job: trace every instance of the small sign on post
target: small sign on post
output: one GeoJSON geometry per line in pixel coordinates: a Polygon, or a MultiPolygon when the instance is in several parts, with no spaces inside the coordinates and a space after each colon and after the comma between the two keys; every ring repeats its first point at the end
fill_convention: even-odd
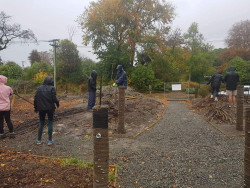
{"type": "Polygon", "coordinates": [[[181,91],[181,84],[172,84],[172,91],[181,91]]]}

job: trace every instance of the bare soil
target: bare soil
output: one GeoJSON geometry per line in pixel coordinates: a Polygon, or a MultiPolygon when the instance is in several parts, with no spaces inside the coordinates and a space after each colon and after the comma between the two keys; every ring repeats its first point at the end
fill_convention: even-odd
{"type": "MultiPolygon", "coordinates": [[[[52,162],[46,163],[41,163],[41,160],[60,157],[69,158],[78,158],[78,159],[91,162],[92,158],[87,150],[88,146],[84,145],[92,136],[92,112],[87,110],[87,106],[88,94],[83,96],[67,95],[59,96],[60,104],[60,108],[56,109],[53,134],[53,138],[56,143],[52,146],[47,146],[47,127],[45,127],[41,145],[36,145],[38,121],[38,114],[34,113],[33,105],[21,99],[15,98],[12,107],[11,118],[13,122],[16,135],[16,139],[11,139],[7,138],[0,141],[0,148],[5,148],[0,150],[0,164],[4,164],[0,168],[0,176],[4,178],[0,185],[0,187],[37,187],[41,186],[46,187],[87,187],[92,184],[92,177],[89,169],[78,169],[78,167],[72,166],[63,167],[52,162]],[[32,178],[27,178],[32,174],[34,174],[32,178]],[[77,177],[83,177],[79,181],[77,177]]],[[[117,134],[118,110],[118,91],[114,88],[104,87],[102,99],[102,104],[108,106],[109,110],[109,136],[115,138],[132,138],[144,131],[146,131],[147,127],[155,123],[163,114],[166,107],[166,101],[160,98],[146,96],[136,92],[131,89],[126,90],[125,109],[125,124],[126,134],[117,134]]],[[[24,98],[33,104],[33,96],[29,97],[24,98]]],[[[97,105],[99,98],[97,94],[97,105]]],[[[7,129],[5,125],[6,133],[7,129]]]]}
{"type": "Polygon", "coordinates": [[[85,188],[92,187],[92,170],[89,168],[80,168],[75,165],[64,165],[58,160],[52,160],[48,158],[44,157],[27,154],[22,153],[11,150],[0,148],[0,177],[1,175],[0,187],[4,188],[15,187],[51,187],[55,188],[62,187],[60,188],[73,187],[83,187],[85,188]]]}

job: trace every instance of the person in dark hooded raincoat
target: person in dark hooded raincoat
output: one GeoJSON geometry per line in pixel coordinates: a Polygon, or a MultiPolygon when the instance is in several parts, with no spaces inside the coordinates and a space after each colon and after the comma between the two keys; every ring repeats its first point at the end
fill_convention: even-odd
{"type": "Polygon", "coordinates": [[[233,66],[232,65],[229,69],[229,72],[227,72],[224,78],[224,80],[226,83],[226,94],[228,95],[229,99],[229,106],[227,107],[231,108],[233,104],[233,107],[236,107],[236,101],[235,97],[237,94],[237,84],[239,81],[239,76],[237,72],[235,72],[236,68],[233,66]]]}
{"type": "Polygon", "coordinates": [[[213,98],[213,95],[216,90],[216,94],[215,101],[218,101],[218,97],[221,83],[222,82],[224,83],[223,77],[222,76],[220,72],[221,71],[216,71],[215,74],[212,75],[207,84],[210,84],[211,82],[211,98],[213,98]]]}
{"type": "Polygon", "coordinates": [[[41,140],[45,121],[46,113],[48,117],[48,145],[52,145],[54,142],[52,139],[53,127],[54,113],[56,108],[55,105],[59,108],[59,102],[57,98],[53,80],[50,76],[47,76],[44,81],[43,85],[40,86],[37,90],[34,99],[34,110],[35,112],[39,112],[39,118],[40,122],[39,123],[37,144],[41,144],[41,140]]]}
{"type": "Polygon", "coordinates": [[[88,81],[88,88],[89,94],[88,105],[87,109],[90,110],[95,106],[96,98],[96,86],[97,72],[94,70],[93,69],[90,77],[88,81]]]}
{"type": "Polygon", "coordinates": [[[125,86],[126,89],[127,87],[127,80],[126,73],[123,69],[122,65],[118,65],[116,69],[117,71],[116,79],[115,83],[118,87],[121,86],[125,86]]]}

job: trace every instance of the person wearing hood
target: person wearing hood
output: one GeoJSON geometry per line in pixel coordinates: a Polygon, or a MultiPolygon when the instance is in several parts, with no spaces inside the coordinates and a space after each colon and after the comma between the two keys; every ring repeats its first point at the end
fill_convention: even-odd
{"type": "Polygon", "coordinates": [[[87,109],[90,110],[95,106],[96,98],[96,86],[97,72],[94,70],[93,69],[90,78],[89,76],[88,83],[88,88],[89,94],[88,105],[87,109]]]}
{"type": "Polygon", "coordinates": [[[126,89],[127,87],[127,80],[126,73],[123,69],[122,65],[118,65],[116,69],[117,71],[116,80],[114,84],[112,85],[115,86],[119,86],[117,87],[121,86],[125,86],[126,89]]]}
{"type": "Polygon", "coordinates": [[[222,76],[220,72],[221,71],[216,71],[215,74],[212,75],[207,84],[210,84],[211,82],[211,97],[209,98],[213,98],[214,92],[216,92],[215,101],[218,101],[218,97],[221,83],[222,82],[224,83],[223,77],[222,76]]]}
{"type": "Polygon", "coordinates": [[[7,77],[0,75],[0,139],[5,137],[4,131],[3,126],[4,128],[4,120],[5,120],[9,130],[9,134],[10,138],[14,138],[13,125],[10,118],[10,101],[9,96],[13,94],[13,92],[12,88],[6,85],[7,81],[7,77]]]}
{"type": "Polygon", "coordinates": [[[45,121],[46,114],[48,117],[48,145],[52,145],[54,142],[52,139],[53,127],[54,113],[56,108],[55,105],[59,108],[59,102],[57,98],[53,80],[50,76],[47,76],[44,81],[43,85],[39,86],[37,90],[34,99],[34,110],[35,112],[39,112],[39,121],[40,119],[38,130],[38,137],[37,144],[41,144],[41,140],[45,121]]]}
{"type": "Polygon", "coordinates": [[[237,72],[235,72],[236,68],[233,66],[232,65],[229,69],[229,72],[227,72],[224,78],[224,80],[226,83],[226,94],[228,95],[229,105],[228,107],[231,108],[233,104],[233,107],[236,107],[236,101],[235,97],[237,94],[237,84],[239,81],[239,76],[237,72]]]}

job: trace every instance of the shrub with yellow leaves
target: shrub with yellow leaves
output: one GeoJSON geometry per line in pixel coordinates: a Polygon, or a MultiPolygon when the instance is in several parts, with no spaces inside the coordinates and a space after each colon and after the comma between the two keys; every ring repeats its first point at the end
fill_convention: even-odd
{"type": "Polygon", "coordinates": [[[42,84],[44,80],[47,76],[52,76],[50,75],[49,75],[45,72],[41,71],[43,70],[38,70],[40,71],[34,75],[33,79],[36,84],[42,84]]]}

